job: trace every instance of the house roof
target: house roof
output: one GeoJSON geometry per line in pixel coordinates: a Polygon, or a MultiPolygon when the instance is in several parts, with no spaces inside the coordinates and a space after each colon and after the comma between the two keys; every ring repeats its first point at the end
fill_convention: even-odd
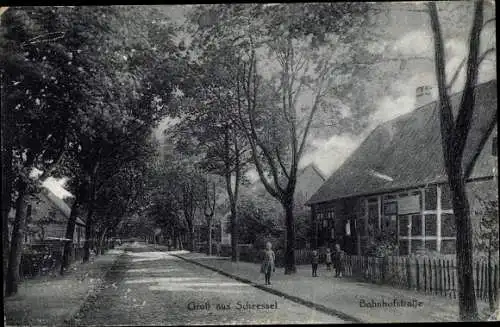
{"type": "MultiPolygon", "coordinates": [[[[65,201],[57,196],[52,192],[48,189],[46,187],[42,193],[48,200],[54,204],[57,209],[59,209],[66,219],[69,219],[71,213],[71,209],[65,201]]],[[[77,216],[76,223],[81,225],[85,225],[85,223],[78,217],[77,216]]]]}
{"type": "MultiPolygon", "coordinates": [[[[441,183],[446,181],[446,175],[443,158],[440,130],[439,109],[435,101],[406,114],[384,123],[375,128],[371,133],[355,151],[328,179],[306,203],[308,205],[349,197],[381,193],[388,191],[435,183],[441,183]]],[[[464,152],[463,168],[471,166],[475,168],[470,178],[492,176],[491,166],[482,162],[492,157],[481,154],[486,141],[496,125],[497,119],[497,84],[496,79],[476,86],[476,106],[468,138],[464,152]]],[[[462,92],[451,95],[451,101],[455,117],[461,97],[462,92]]]]}
{"type": "MultiPolygon", "coordinates": [[[[295,195],[302,193],[305,194],[313,194],[321,185],[326,179],[324,175],[313,162],[297,171],[297,178],[295,190],[295,195]]],[[[259,178],[259,183],[254,193],[265,197],[272,198],[263,185],[259,178]]],[[[285,184],[286,182],[286,177],[282,176],[280,180],[285,184]]],[[[273,182],[270,183],[274,185],[273,182]]]]}

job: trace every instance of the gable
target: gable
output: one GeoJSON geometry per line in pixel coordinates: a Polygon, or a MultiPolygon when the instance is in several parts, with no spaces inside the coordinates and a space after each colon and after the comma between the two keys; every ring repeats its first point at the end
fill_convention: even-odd
{"type": "Polygon", "coordinates": [[[474,164],[470,177],[472,179],[483,178],[481,177],[496,175],[498,167],[497,166],[497,157],[493,155],[493,140],[497,135],[497,124],[495,124],[481,151],[474,164]]]}

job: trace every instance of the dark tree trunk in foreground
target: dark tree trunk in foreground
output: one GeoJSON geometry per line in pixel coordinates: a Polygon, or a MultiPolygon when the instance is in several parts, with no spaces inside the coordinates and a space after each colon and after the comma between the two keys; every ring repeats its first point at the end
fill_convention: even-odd
{"type": "Polygon", "coordinates": [[[231,215],[230,219],[231,231],[231,259],[234,263],[235,262],[239,261],[239,257],[238,238],[239,237],[238,224],[237,217],[236,208],[231,205],[231,215]]]}
{"type": "Polygon", "coordinates": [[[13,182],[12,159],[13,161],[12,152],[12,133],[10,129],[12,125],[12,110],[7,110],[6,106],[4,103],[3,76],[2,74],[0,81],[0,100],[2,103],[0,104],[1,114],[1,136],[0,140],[1,144],[1,173],[2,193],[1,204],[2,223],[3,257],[3,282],[5,282],[9,258],[9,240],[8,219],[8,215],[11,208],[13,182]]]}
{"type": "Polygon", "coordinates": [[[291,202],[290,200],[286,201],[282,204],[285,212],[286,232],[285,257],[285,274],[290,274],[296,272],[294,249],[295,247],[294,242],[290,242],[289,240],[295,240],[295,227],[293,209],[294,205],[293,204],[293,196],[291,202]]]}
{"type": "Polygon", "coordinates": [[[486,53],[479,57],[480,41],[480,36],[483,25],[483,0],[478,0],[475,4],[473,22],[468,45],[469,52],[467,60],[465,85],[456,116],[454,117],[448,90],[445,67],[446,67],[444,45],[436,2],[428,3],[432,31],[434,36],[435,64],[439,95],[441,139],[445,165],[452,197],[453,212],[455,216],[456,232],[456,257],[457,261],[459,312],[460,320],[467,321],[478,320],[478,313],[474,287],[473,268],[473,255],[472,228],[469,204],[466,191],[466,181],[472,170],[470,166],[463,169],[463,155],[475,109],[475,89],[477,81],[479,66],[486,53]]]}
{"type": "MultiPolygon", "coordinates": [[[[456,255],[458,271],[459,298],[460,320],[478,320],[476,298],[474,289],[473,262],[473,251],[472,228],[469,204],[466,193],[465,180],[456,176],[455,178],[450,178],[450,188],[453,199],[452,201],[457,233],[456,244],[456,255]]],[[[453,169],[451,174],[460,176],[462,172],[457,172],[453,169]]],[[[457,166],[461,165],[461,160],[456,163],[452,166],[457,166]]]]}
{"type": "Polygon", "coordinates": [[[207,253],[210,257],[212,254],[212,221],[210,221],[209,224],[208,243],[208,253],[207,253]]]}
{"type": "MultiPolygon", "coordinates": [[[[8,218],[9,212],[11,208],[12,194],[12,146],[4,146],[2,143],[2,171],[1,177],[2,189],[2,199],[1,201],[2,205],[1,209],[2,219],[3,261],[3,281],[5,282],[6,275],[9,258],[9,239],[8,218]]],[[[3,144],[5,139],[2,134],[2,142],[3,144]]],[[[2,133],[3,135],[3,126],[2,128],[2,133]]]]}
{"type": "Polygon", "coordinates": [[[16,214],[12,232],[12,236],[10,252],[6,280],[6,296],[8,296],[16,294],[18,290],[18,284],[20,280],[20,267],[23,245],[26,223],[28,194],[27,191],[28,186],[26,182],[20,180],[18,187],[18,196],[16,204],[16,214]]]}
{"type": "Polygon", "coordinates": [[[92,229],[93,229],[92,215],[93,213],[92,208],[89,208],[88,214],[87,215],[85,231],[84,251],[83,260],[84,263],[89,261],[90,257],[91,244],[93,241],[93,233],[92,229]]]}
{"type": "Polygon", "coordinates": [[[73,244],[74,240],[73,240],[76,223],[76,220],[80,211],[80,202],[83,195],[83,190],[84,189],[80,188],[75,196],[75,200],[71,208],[71,212],[68,221],[66,231],[65,238],[72,240],[70,241],[66,241],[64,248],[60,272],[61,276],[69,266],[72,260],[73,252],[73,244]]]}
{"type": "Polygon", "coordinates": [[[241,156],[239,143],[234,130],[231,136],[231,130],[229,125],[227,125],[224,134],[224,176],[226,184],[226,190],[229,198],[230,206],[230,218],[231,240],[231,260],[235,262],[239,261],[239,250],[238,246],[239,232],[239,228],[237,210],[237,204],[239,193],[239,185],[241,177],[241,156]],[[234,159],[231,161],[231,151],[234,150],[234,159]],[[234,171],[234,187],[232,181],[232,175],[234,171]]]}

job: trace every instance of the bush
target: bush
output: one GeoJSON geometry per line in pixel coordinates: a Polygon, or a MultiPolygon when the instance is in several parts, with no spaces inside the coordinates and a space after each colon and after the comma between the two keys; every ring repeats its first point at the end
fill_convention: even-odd
{"type": "Polygon", "coordinates": [[[369,256],[380,257],[384,257],[396,255],[398,248],[396,232],[395,228],[387,230],[379,231],[370,241],[367,247],[365,255],[369,256]]]}

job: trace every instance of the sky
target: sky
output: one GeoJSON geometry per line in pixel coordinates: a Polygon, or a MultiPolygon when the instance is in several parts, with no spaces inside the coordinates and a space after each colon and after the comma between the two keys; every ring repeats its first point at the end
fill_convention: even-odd
{"type": "MultiPolygon", "coordinates": [[[[376,79],[372,83],[372,90],[368,91],[371,110],[366,113],[368,123],[363,130],[352,132],[313,132],[308,139],[308,149],[300,163],[301,167],[313,163],[327,176],[337,169],[343,162],[359,145],[375,127],[384,122],[409,112],[415,109],[415,91],[418,86],[427,85],[433,86],[433,96],[435,100],[437,95],[433,58],[433,39],[427,14],[420,12],[409,12],[408,9],[422,9],[423,2],[408,2],[403,4],[387,3],[389,10],[385,20],[381,20],[380,27],[388,37],[373,45],[388,58],[419,56],[426,57],[431,60],[408,61],[402,70],[391,74],[400,64],[389,63],[374,67],[376,79]],[[387,92],[380,92],[381,87],[389,85],[387,92]],[[377,74],[377,70],[384,73],[377,74]]],[[[439,2],[440,16],[443,30],[447,63],[446,70],[449,79],[467,53],[468,35],[472,20],[472,7],[469,2],[439,2]]],[[[493,60],[485,60],[480,69],[479,84],[496,78],[496,60],[493,56],[488,57],[493,60]]],[[[185,13],[189,6],[161,6],[161,10],[178,23],[183,23],[185,13]]],[[[496,45],[495,25],[491,24],[482,32],[481,51],[496,45]]],[[[69,195],[64,190],[65,180],[50,179],[45,182],[46,186],[60,196],[69,195]]],[[[463,69],[451,92],[460,91],[466,78],[463,69]]],[[[486,1],[485,20],[494,15],[494,2],[486,1]]],[[[166,118],[154,132],[159,138],[163,129],[173,122],[166,118]]],[[[255,171],[250,171],[247,175],[251,181],[258,181],[258,176],[255,171]]],[[[352,108],[347,107],[342,113],[349,117],[352,108]]],[[[311,101],[306,96],[303,101],[311,101]]]]}
{"type": "MultiPolygon", "coordinates": [[[[429,58],[429,60],[408,60],[402,71],[391,74],[399,64],[390,63],[373,67],[385,72],[373,82],[374,95],[368,100],[373,107],[367,114],[368,125],[361,131],[328,134],[323,132],[313,133],[309,138],[308,150],[300,162],[301,167],[314,163],[327,177],[340,166],[343,162],[359,145],[375,127],[382,123],[407,113],[415,109],[415,93],[417,86],[428,85],[433,87],[432,100],[437,99],[437,93],[433,59],[433,38],[427,13],[407,11],[423,9],[423,2],[388,3],[388,15],[381,19],[380,27],[387,37],[374,44],[375,48],[382,48],[387,58],[404,58],[418,56],[429,58]],[[388,92],[379,93],[380,84],[390,84],[388,92]]],[[[446,69],[449,80],[460,63],[467,55],[468,35],[472,21],[472,7],[469,2],[439,2],[438,5],[444,38],[447,63],[446,69]]],[[[485,60],[480,69],[479,84],[496,78],[496,59],[490,55],[491,60],[485,60]]],[[[481,43],[481,52],[496,44],[494,24],[490,24],[482,33],[481,43]]],[[[466,74],[463,69],[452,89],[453,93],[462,90],[466,74]]],[[[494,15],[494,2],[486,2],[485,20],[494,15]]],[[[176,5],[177,9],[173,15],[178,22],[183,21],[180,17],[183,8],[176,5]]],[[[258,181],[258,175],[254,169],[247,174],[251,181],[258,181]]],[[[349,107],[343,115],[350,116],[349,107]]],[[[311,97],[306,96],[302,101],[310,101],[311,97]]]]}
{"type": "MultiPolygon", "coordinates": [[[[304,166],[312,162],[328,176],[339,167],[342,163],[359,145],[377,125],[414,110],[415,106],[415,91],[418,86],[427,85],[433,86],[433,100],[437,99],[437,90],[434,69],[434,64],[432,60],[424,61],[409,62],[401,78],[378,81],[382,83],[392,83],[389,92],[372,99],[375,109],[369,116],[369,125],[360,133],[347,133],[332,135],[327,138],[313,138],[310,143],[312,150],[305,155],[301,163],[304,166]]],[[[410,13],[394,9],[391,13],[391,20],[386,27],[388,31],[395,40],[387,43],[386,51],[393,54],[386,57],[409,56],[422,56],[433,58],[433,39],[430,28],[427,15],[422,13],[410,13]]],[[[445,50],[448,64],[446,68],[448,78],[450,78],[460,63],[467,55],[468,34],[472,20],[472,14],[469,9],[458,12],[468,18],[459,24],[447,17],[446,13],[440,11],[445,38],[445,50]]],[[[496,60],[493,55],[489,57],[494,60],[484,61],[480,69],[479,84],[496,78],[496,60]]],[[[496,44],[494,25],[492,24],[482,32],[482,51],[496,44]]],[[[465,79],[465,73],[463,69],[452,89],[452,93],[460,91],[463,87],[465,79]]],[[[489,18],[494,11],[490,10],[485,13],[485,19],[489,18]]],[[[442,8],[445,6],[439,3],[438,8],[442,8]]]]}

